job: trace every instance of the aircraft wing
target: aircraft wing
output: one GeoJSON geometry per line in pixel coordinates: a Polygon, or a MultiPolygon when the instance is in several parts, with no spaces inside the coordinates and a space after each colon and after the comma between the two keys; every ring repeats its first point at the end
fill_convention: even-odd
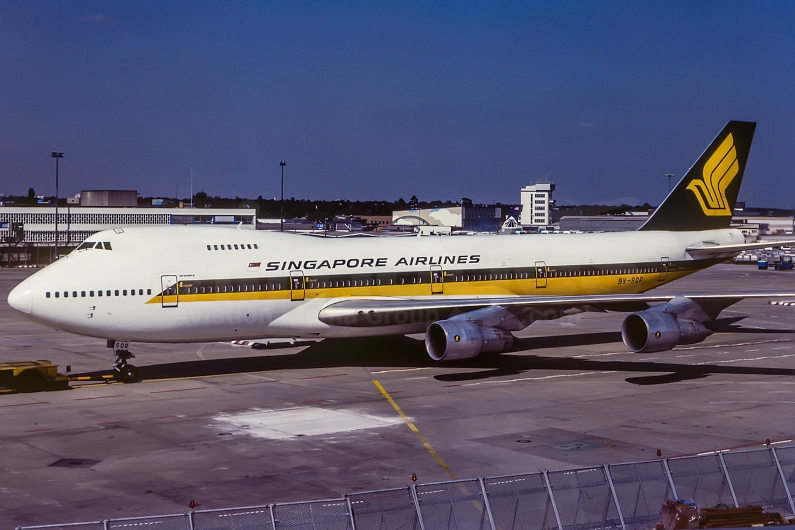
{"type": "Polygon", "coordinates": [[[707,241],[703,241],[701,245],[689,246],[685,249],[690,255],[696,258],[731,257],[738,254],[743,251],[758,249],[774,246],[791,245],[795,245],[795,240],[789,240],[787,241],[780,241],[752,243],[729,245],[720,245],[707,241]]]}
{"type": "Polygon", "coordinates": [[[677,297],[687,298],[705,306],[715,307],[719,311],[743,299],[756,298],[795,298],[795,292],[759,292],[754,293],[706,294],[636,294],[614,295],[558,296],[511,296],[489,297],[412,299],[402,298],[379,298],[375,299],[357,298],[333,302],[321,309],[318,316],[321,321],[330,325],[350,327],[377,327],[443,320],[455,315],[488,307],[501,307],[509,310],[537,312],[538,319],[563,317],[561,312],[574,309],[581,311],[635,311],[647,309],[651,304],[668,302],[677,297]],[[549,316],[544,315],[548,311],[553,311],[549,316]]]}

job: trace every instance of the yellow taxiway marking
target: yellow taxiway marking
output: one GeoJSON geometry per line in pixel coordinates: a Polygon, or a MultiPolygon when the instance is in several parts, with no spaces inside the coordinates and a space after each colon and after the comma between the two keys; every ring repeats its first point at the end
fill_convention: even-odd
{"type": "Polygon", "coordinates": [[[384,388],[377,380],[373,380],[374,384],[381,393],[393,407],[401,418],[409,428],[417,437],[423,445],[437,462],[454,481],[458,479],[451,469],[438,454],[435,450],[425,439],[416,427],[404,413],[398,405],[384,388]]]}

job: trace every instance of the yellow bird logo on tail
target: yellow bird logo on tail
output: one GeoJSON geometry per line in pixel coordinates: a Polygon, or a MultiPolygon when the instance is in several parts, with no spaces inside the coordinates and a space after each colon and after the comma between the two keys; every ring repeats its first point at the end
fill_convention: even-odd
{"type": "Polygon", "coordinates": [[[710,216],[731,216],[732,212],[726,197],[726,190],[739,171],[739,166],[734,141],[732,134],[728,134],[726,138],[704,164],[702,180],[694,179],[686,187],[693,192],[698,200],[705,215],[710,216]]]}

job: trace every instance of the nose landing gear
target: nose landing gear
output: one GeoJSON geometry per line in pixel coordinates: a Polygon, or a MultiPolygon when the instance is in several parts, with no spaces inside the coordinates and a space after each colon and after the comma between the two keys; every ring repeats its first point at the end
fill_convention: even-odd
{"type": "MultiPolygon", "coordinates": [[[[138,378],[138,369],[133,365],[128,363],[129,359],[135,358],[133,354],[129,352],[129,342],[114,341],[113,344],[115,359],[113,366],[113,371],[114,379],[126,383],[130,383],[135,382],[138,378]]],[[[110,346],[110,341],[108,341],[110,346]]]]}

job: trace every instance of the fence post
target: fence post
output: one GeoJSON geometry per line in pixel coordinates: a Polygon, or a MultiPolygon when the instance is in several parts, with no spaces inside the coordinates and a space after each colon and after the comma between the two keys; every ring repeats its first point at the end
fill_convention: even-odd
{"type": "Polygon", "coordinates": [[[189,522],[189,526],[190,530],[195,530],[194,520],[193,515],[193,511],[188,511],[187,514],[189,522]]]}
{"type": "Polygon", "coordinates": [[[425,530],[424,524],[421,511],[418,497],[416,491],[416,485],[412,484],[410,487],[415,507],[417,514],[420,527],[420,530],[425,530]]]}
{"type": "Polygon", "coordinates": [[[102,520],[103,528],[105,530],[109,530],[109,522],[107,519],[103,519],[105,520],[102,520]]]}
{"type": "Polygon", "coordinates": [[[347,505],[348,510],[351,524],[351,528],[352,530],[356,530],[353,513],[351,502],[349,496],[345,493],[345,498],[347,505]]]}
{"type": "Polygon", "coordinates": [[[723,451],[718,452],[719,460],[728,484],[736,508],[739,508],[739,504],[733,487],[723,455],[723,451]]]}
{"type": "Polygon", "coordinates": [[[496,530],[495,523],[493,519],[492,512],[490,506],[489,500],[487,494],[483,477],[479,477],[478,481],[480,485],[481,491],[483,497],[486,510],[490,523],[492,530],[496,530]]]}
{"type": "Polygon", "coordinates": [[[274,513],[274,507],[273,503],[268,505],[269,509],[270,517],[272,525],[272,530],[276,530],[276,525],[274,513]]]}
{"type": "Polygon", "coordinates": [[[608,465],[603,465],[605,473],[617,510],[620,522],[621,522],[622,530],[626,530],[626,528],[621,508],[618,500],[617,495],[612,478],[608,465]]]}
{"type": "Polygon", "coordinates": [[[554,514],[558,525],[559,530],[563,530],[563,528],[558,511],[549,479],[548,476],[548,471],[543,471],[543,476],[548,493],[553,509],[554,514]]]}
{"type": "Polygon", "coordinates": [[[774,446],[769,446],[772,453],[782,481],[792,512],[791,513],[795,514],[795,502],[792,497],[785,475],[779,461],[776,450],[774,446]]]}
{"type": "Polygon", "coordinates": [[[669,481],[669,484],[675,500],[679,498],[672,477],[668,463],[668,458],[666,457],[662,462],[665,471],[669,481]]]}

